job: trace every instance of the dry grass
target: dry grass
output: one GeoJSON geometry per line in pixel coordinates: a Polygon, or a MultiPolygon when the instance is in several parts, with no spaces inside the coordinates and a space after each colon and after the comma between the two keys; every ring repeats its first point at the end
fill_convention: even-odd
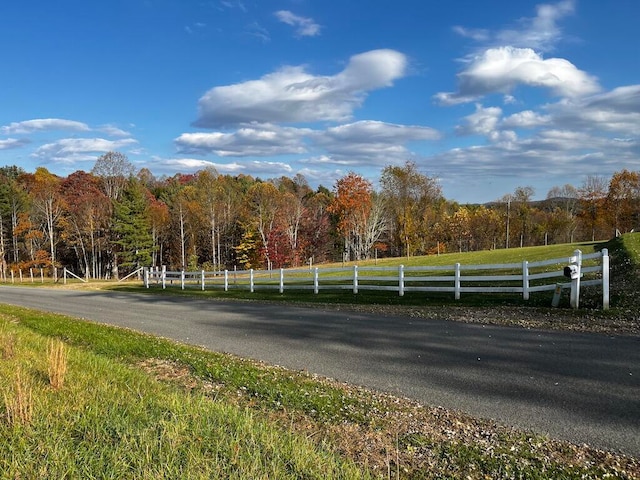
{"type": "Polygon", "coordinates": [[[15,333],[11,332],[0,332],[0,357],[4,360],[9,360],[15,357],[16,345],[17,341],[15,333]]]}
{"type": "Polygon", "coordinates": [[[55,389],[58,390],[63,387],[67,368],[67,356],[63,342],[59,340],[52,340],[49,342],[48,353],[48,373],[50,385],[55,389]]]}
{"type": "Polygon", "coordinates": [[[33,403],[32,388],[23,379],[19,368],[16,373],[14,388],[14,395],[10,398],[5,392],[4,399],[6,411],[7,421],[10,426],[25,425],[31,424],[33,417],[33,403]]]}

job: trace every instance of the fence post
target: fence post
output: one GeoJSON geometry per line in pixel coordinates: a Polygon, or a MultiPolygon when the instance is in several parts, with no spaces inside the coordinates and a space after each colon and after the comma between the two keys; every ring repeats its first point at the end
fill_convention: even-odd
{"type": "Polygon", "coordinates": [[[571,308],[576,309],[579,307],[580,281],[581,274],[582,252],[578,249],[574,251],[574,255],[571,260],[571,263],[577,265],[577,273],[571,281],[571,285],[570,302],[571,308]]]}
{"type": "Polygon", "coordinates": [[[399,273],[398,271],[399,277],[399,296],[404,296],[405,283],[404,282],[404,265],[401,264],[399,267],[399,273]]]}
{"type": "Polygon", "coordinates": [[[166,265],[162,265],[161,279],[162,283],[162,288],[165,289],[166,287],[166,265]]]}
{"type": "Polygon", "coordinates": [[[318,267],[315,267],[314,272],[314,294],[318,294],[319,290],[319,271],[318,267]]]}
{"type": "Polygon", "coordinates": [[[284,269],[282,268],[280,268],[280,277],[279,292],[281,295],[284,291],[284,269]]]}
{"type": "Polygon", "coordinates": [[[150,279],[149,269],[148,267],[144,267],[143,273],[144,283],[145,288],[149,289],[149,277],[150,279]]]}
{"type": "Polygon", "coordinates": [[[204,291],[205,289],[205,271],[203,270],[201,270],[201,290],[204,291]]]}
{"type": "Polygon", "coordinates": [[[21,283],[23,283],[23,274],[22,269],[19,269],[20,284],[21,283]]]}
{"type": "Polygon", "coordinates": [[[528,261],[524,260],[522,266],[522,270],[523,292],[523,300],[529,300],[529,274],[528,261]]]}
{"type": "Polygon", "coordinates": [[[181,282],[181,289],[184,290],[185,288],[185,271],[183,270],[181,270],[181,274],[180,278],[181,282]]]}
{"type": "Polygon", "coordinates": [[[34,283],[33,270],[33,268],[30,268],[29,271],[30,271],[30,275],[31,283],[34,283]]]}
{"type": "Polygon", "coordinates": [[[224,291],[227,292],[229,283],[228,280],[229,278],[227,269],[225,269],[224,272],[224,291]]]}
{"type": "Polygon", "coordinates": [[[44,283],[43,268],[40,268],[41,283],[44,283]]]}
{"type": "Polygon", "coordinates": [[[454,298],[457,300],[461,299],[460,298],[460,291],[461,283],[460,276],[461,278],[460,271],[460,263],[456,263],[455,265],[454,282],[454,298]]]}
{"type": "Polygon", "coordinates": [[[63,269],[63,284],[66,285],[67,281],[67,270],[65,266],[63,269]]]}
{"type": "Polygon", "coordinates": [[[609,293],[609,276],[610,272],[609,261],[608,249],[604,248],[602,251],[602,281],[603,303],[603,310],[608,310],[610,302],[609,293]]]}
{"type": "Polygon", "coordinates": [[[356,265],[354,265],[353,272],[353,293],[356,294],[358,293],[358,266],[356,265]]]}
{"type": "Polygon", "coordinates": [[[253,293],[254,291],[254,270],[252,269],[250,269],[250,292],[253,293]]]}

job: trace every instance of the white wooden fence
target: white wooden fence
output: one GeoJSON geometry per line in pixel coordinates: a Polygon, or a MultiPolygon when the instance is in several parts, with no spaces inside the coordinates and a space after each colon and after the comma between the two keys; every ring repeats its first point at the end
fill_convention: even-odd
{"type": "Polygon", "coordinates": [[[145,268],[144,273],[144,283],[146,288],[153,286],[179,286],[183,288],[221,288],[225,291],[236,288],[247,289],[252,293],[257,289],[273,289],[283,293],[285,289],[312,290],[316,295],[321,290],[347,289],[356,294],[361,290],[376,290],[397,291],[401,297],[406,292],[451,292],[457,300],[465,293],[520,293],[527,301],[532,292],[555,291],[557,298],[564,287],[571,289],[571,306],[577,309],[580,286],[602,286],[603,309],[609,309],[609,258],[607,248],[599,253],[584,255],[577,249],[573,256],[534,262],[482,265],[463,265],[459,263],[447,266],[412,266],[384,267],[380,266],[300,269],[254,270],[208,272],[203,270],[195,272],[169,271],[164,268],[145,268]],[[577,277],[570,280],[565,276],[564,268],[573,264],[577,269],[577,277]],[[559,283],[556,278],[564,278],[559,283]],[[582,266],[586,260],[588,265],[582,266]]]}

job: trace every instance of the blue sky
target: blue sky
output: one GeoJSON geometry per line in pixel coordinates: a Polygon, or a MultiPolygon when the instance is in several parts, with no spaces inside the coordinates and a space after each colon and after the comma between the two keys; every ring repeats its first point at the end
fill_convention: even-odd
{"type": "Polygon", "coordinates": [[[302,173],[314,188],[320,184],[329,188],[349,171],[359,173],[376,183],[383,167],[412,160],[424,174],[438,178],[446,198],[463,202],[490,202],[520,186],[533,186],[536,198],[544,198],[551,187],[570,183],[578,188],[588,175],[608,176],[623,169],[640,170],[640,2],[636,0],[565,0],[547,3],[505,0],[455,0],[447,2],[408,0],[355,2],[347,0],[114,0],[109,2],[79,1],[5,0],[0,6],[0,41],[3,46],[0,81],[0,165],[19,165],[32,172],[40,165],[63,177],[77,170],[91,171],[97,157],[110,150],[123,152],[137,168],[149,168],[156,176],[189,173],[212,166],[223,174],[247,174],[265,179],[302,173]]]}

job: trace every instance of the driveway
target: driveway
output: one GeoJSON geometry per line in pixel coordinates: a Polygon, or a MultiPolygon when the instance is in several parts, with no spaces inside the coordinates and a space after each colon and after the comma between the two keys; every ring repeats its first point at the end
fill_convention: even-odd
{"type": "Polygon", "coordinates": [[[66,314],[108,324],[126,327],[219,351],[259,360],[297,370],[305,370],[342,381],[412,398],[423,404],[461,410],[475,416],[558,438],[640,457],[640,337],[543,331],[392,316],[380,316],[344,311],[249,302],[227,302],[199,299],[112,292],[11,287],[0,287],[0,302],[66,314]]]}

